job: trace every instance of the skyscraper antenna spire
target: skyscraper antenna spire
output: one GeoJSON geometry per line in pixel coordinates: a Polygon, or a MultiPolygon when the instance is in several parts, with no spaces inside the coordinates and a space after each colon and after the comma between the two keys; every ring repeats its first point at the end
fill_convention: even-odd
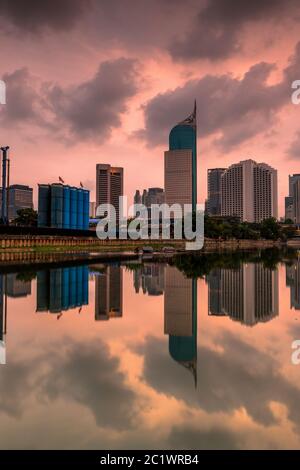
{"type": "Polygon", "coordinates": [[[196,126],[196,99],[194,102],[194,108],[192,113],[185,119],[183,121],[179,122],[179,125],[189,125],[195,128],[196,126]]]}

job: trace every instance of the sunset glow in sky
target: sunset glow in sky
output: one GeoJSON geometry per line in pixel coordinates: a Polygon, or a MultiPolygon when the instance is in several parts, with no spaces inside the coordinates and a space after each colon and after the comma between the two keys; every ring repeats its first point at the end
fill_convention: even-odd
{"type": "Polygon", "coordinates": [[[66,183],[78,185],[81,180],[92,192],[91,200],[95,199],[95,163],[108,163],[125,167],[125,192],[131,201],[135,190],[155,186],[163,186],[163,153],[168,147],[168,135],[171,127],[190,113],[196,97],[198,113],[198,202],[205,202],[207,168],[222,167],[246,158],[265,162],[278,169],[279,193],[279,216],[283,215],[283,198],[288,194],[288,174],[300,172],[300,106],[291,104],[292,82],[300,78],[300,6],[298,0],[265,0],[246,2],[235,0],[82,0],[14,0],[0,0],[1,68],[0,78],[5,81],[7,88],[7,104],[0,107],[0,143],[11,147],[11,183],[31,184],[37,197],[37,183],[50,183],[62,176],[66,183]]]}

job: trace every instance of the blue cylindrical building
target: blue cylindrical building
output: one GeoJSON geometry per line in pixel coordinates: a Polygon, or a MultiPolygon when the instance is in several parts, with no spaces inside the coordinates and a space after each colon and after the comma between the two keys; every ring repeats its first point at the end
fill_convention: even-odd
{"type": "Polygon", "coordinates": [[[69,229],[70,227],[70,187],[68,186],[64,186],[63,189],[63,228],[65,229],[69,229]]]}
{"type": "Polygon", "coordinates": [[[50,185],[46,184],[40,184],[38,187],[38,226],[41,227],[47,227],[51,225],[50,215],[51,205],[51,189],[50,185]]]}
{"type": "Polygon", "coordinates": [[[81,230],[83,229],[84,215],[83,210],[84,212],[83,195],[83,191],[82,189],[78,189],[78,194],[77,213],[77,229],[81,230]]]}
{"type": "Polygon", "coordinates": [[[71,187],[59,183],[55,183],[51,185],[39,184],[38,201],[38,227],[50,227],[66,229],[83,230],[83,229],[88,230],[89,226],[89,191],[81,188],[71,187]]]}
{"type": "Polygon", "coordinates": [[[83,228],[84,230],[88,230],[89,228],[89,195],[90,195],[89,191],[84,189],[83,192],[83,228]]]}
{"type": "Polygon", "coordinates": [[[62,228],[63,224],[63,185],[61,184],[53,184],[51,187],[51,226],[57,228],[62,228]]]}
{"type": "Polygon", "coordinates": [[[78,202],[77,195],[77,188],[73,187],[71,187],[70,190],[70,228],[72,229],[76,229],[77,227],[77,204],[78,206],[77,200],[78,202]]]}

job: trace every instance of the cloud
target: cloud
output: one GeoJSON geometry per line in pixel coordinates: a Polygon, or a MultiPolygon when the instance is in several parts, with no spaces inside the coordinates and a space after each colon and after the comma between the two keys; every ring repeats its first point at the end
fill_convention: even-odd
{"type": "Polygon", "coordinates": [[[275,65],[262,62],[252,66],[242,78],[235,78],[230,75],[207,75],[200,79],[188,81],[184,86],[157,95],[145,105],[145,130],[139,131],[137,135],[145,139],[149,146],[166,143],[168,134],[172,126],[187,116],[192,110],[193,102],[196,97],[198,103],[197,116],[197,124],[199,137],[205,137],[216,134],[215,143],[223,150],[228,150],[264,131],[273,124],[278,111],[284,104],[289,102],[288,90],[283,82],[273,85],[268,85],[267,81],[275,65]]]}
{"type": "Polygon", "coordinates": [[[236,442],[241,440],[240,436],[238,437],[232,432],[224,427],[215,426],[210,429],[203,429],[199,426],[186,426],[184,427],[176,427],[172,429],[168,440],[171,448],[179,449],[216,450],[233,450],[243,448],[236,442]]]}
{"type": "Polygon", "coordinates": [[[55,361],[45,379],[42,386],[43,392],[51,401],[60,398],[67,400],[71,399],[89,408],[94,415],[98,426],[108,427],[120,430],[130,428],[133,423],[135,394],[125,384],[125,375],[119,371],[119,360],[111,356],[106,344],[100,340],[96,342],[89,342],[89,344],[75,343],[69,345],[63,357],[58,357],[59,361],[55,361]]]}
{"type": "MultiPolygon", "coordinates": [[[[144,105],[145,125],[144,129],[138,130],[135,135],[145,140],[148,146],[152,147],[156,145],[167,144],[167,140],[170,129],[178,122],[184,119],[192,110],[194,99],[197,99],[197,120],[198,134],[200,138],[214,136],[214,143],[221,151],[228,151],[254,137],[265,132],[278,121],[280,111],[285,106],[291,106],[291,85],[293,81],[299,78],[300,60],[300,42],[295,45],[294,53],[289,59],[288,65],[283,71],[281,81],[269,84],[270,75],[276,69],[274,64],[263,62],[257,63],[250,67],[243,77],[234,77],[230,74],[216,75],[206,75],[202,78],[187,81],[184,85],[157,95],[152,98],[144,105]]],[[[297,156],[299,149],[298,136],[288,151],[292,157],[297,156]]]]}
{"type": "Polygon", "coordinates": [[[35,361],[24,363],[24,362],[11,359],[9,366],[2,366],[1,369],[0,394],[0,412],[4,412],[9,415],[15,417],[20,417],[26,408],[26,401],[34,389],[34,384],[31,379],[31,374],[32,370],[35,365],[35,361]]]}
{"type": "Polygon", "coordinates": [[[95,47],[111,46],[124,47],[130,46],[132,49],[151,48],[165,49],[174,31],[188,25],[193,15],[193,9],[189,7],[199,0],[185,0],[184,4],[179,0],[93,0],[26,0],[17,0],[13,2],[9,0],[0,0],[0,12],[1,32],[17,34],[21,37],[26,33],[35,37],[47,34],[47,40],[52,35],[71,31],[76,38],[81,37],[80,41],[95,47]]]}
{"type": "Polygon", "coordinates": [[[3,75],[3,80],[6,84],[7,104],[1,107],[0,119],[2,126],[8,126],[32,123],[42,125],[44,120],[43,120],[42,115],[43,101],[39,93],[35,77],[32,76],[27,68],[22,68],[14,71],[14,72],[3,75]]]}
{"type": "Polygon", "coordinates": [[[91,341],[87,344],[82,342],[64,339],[63,343],[52,344],[50,350],[46,351],[30,361],[11,357],[8,367],[3,366],[0,385],[0,411],[13,416],[19,416],[32,405],[32,400],[39,400],[48,405],[52,402],[62,399],[68,402],[73,401],[89,409],[94,416],[99,427],[121,430],[132,427],[135,416],[135,393],[125,384],[125,375],[119,370],[120,364],[118,358],[112,356],[106,344],[101,340],[91,341]]]}
{"type": "Polygon", "coordinates": [[[300,157],[300,131],[298,131],[295,135],[295,137],[293,141],[291,143],[287,150],[287,156],[293,159],[299,159],[300,157]]]}
{"type": "Polygon", "coordinates": [[[11,74],[6,74],[3,78],[6,83],[7,93],[7,105],[2,107],[0,117],[1,125],[9,127],[15,125],[21,126],[32,124],[38,126],[60,138],[71,142],[90,139],[98,140],[108,138],[112,129],[121,126],[121,116],[127,109],[127,101],[137,93],[139,73],[137,60],[127,58],[120,58],[115,60],[102,62],[94,76],[90,80],[68,87],[63,87],[58,84],[52,84],[44,82],[40,83],[30,73],[26,68],[17,70],[11,74]]]}
{"type": "Polygon", "coordinates": [[[296,0],[275,0],[271,2],[268,0],[256,0],[249,2],[242,2],[238,0],[208,0],[205,6],[200,11],[194,20],[191,26],[182,38],[175,37],[169,47],[169,51],[174,59],[187,60],[200,59],[204,58],[213,60],[224,59],[240,51],[242,47],[241,40],[244,26],[250,23],[261,21],[271,21],[275,19],[282,21],[286,15],[291,16],[291,11],[298,10],[299,6],[296,0]]]}
{"type": "Polygon", "coordinates": [[[299,425],[300,415],[298,404],[299,389],[291,383],[281,374],[279,365],[273,357],[245,343],[227,331],[219,337],[218,344],[222,347],[223,352],[211,350],[205,347],[198,347],[198,387],[196,391],[193,390],[193,382],[187,371],[165,354],[167,350],[166,341],[161,341],[150,336],[146,342],[144,352],[144,380],[157,391],[184,401],[190,406],[203,409],[206,413],[213,413],[220,412],[229,414],[244,407],[247,412],[257,423],[267,426],[277,423],[277,421],[269,406],[271,402],[278,402],[283,404],[287,407],[289,419],[300,429],[299,425]]]}
{"type": "Polygon", "coordinates": [[[45,0],[41,1],[37,0],[14,0],[13,2],[9,0],[0,0],[0,16],[5,19],[5,23],[9,22],[20,30],[35,33],[46,27],[56,31],[64,31],[73,27],[76,22],[81,19],[85,12],[89,11],[93,4],[94,0],[45,0]]]}
{"type": "Polygon", "coordinates": [[[65,126],[69,129],[70,134],[82,139],[89,138],[95,138],[97,139],[108,136],[112,128],[120,127],[121,123],[120,115],[125,112],[127,108],[126,104],[128,99],[135,95],[137,91],[137,63],[134,59],[120,58],[116,60],[103,62],[100,66],[96,74],[91,80],[66,89],[58,85],[52,87],[48,93],[48,99],[59,127],[65,126]]]}

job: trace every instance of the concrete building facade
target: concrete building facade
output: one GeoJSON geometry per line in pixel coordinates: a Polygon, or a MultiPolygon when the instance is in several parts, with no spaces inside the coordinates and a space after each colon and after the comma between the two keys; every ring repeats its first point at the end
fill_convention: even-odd
{"type": "Polygon", "coordinates": [[[272,217],[278,218],[277,174],[277,170],[264,163],[258,163],[250,159],[232,165],[224,172],[221,178],[221,216],[237,216],[243,221],[258,223],[267,218],[272,217]]]}
{"type": "Polygon", "coordinates": [[[208,215],[221,215],[221,178],[227,168],[215,168],[213,169],[208,169],[207,174],[207,196],[206,211],[208,215]]]}
{"type": "Polygon", "coordinates": [[[119,197],[124,195],[124,169],[121,167],[113,167],[109,164],[96,164],[96,205],[97,207],[102,204],[112,204],[116,211],[117,219],[120,212],[119,197]]]}

